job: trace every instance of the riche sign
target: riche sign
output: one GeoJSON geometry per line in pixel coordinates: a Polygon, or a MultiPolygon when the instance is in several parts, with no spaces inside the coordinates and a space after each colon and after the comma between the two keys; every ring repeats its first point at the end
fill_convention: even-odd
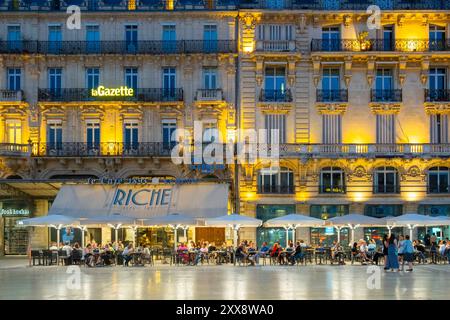
{"type": "Polygon", "coordinates": [[[146,207],[150,208],[155,207],[164,207],[169,205],[171,200],[172,192],[172,188],[144,188],[140,189],[130,188],[127,189],[123,188],[116,188],[113,199],[112,206],[117,207],[127,207],[131,206],[146,207]]]}

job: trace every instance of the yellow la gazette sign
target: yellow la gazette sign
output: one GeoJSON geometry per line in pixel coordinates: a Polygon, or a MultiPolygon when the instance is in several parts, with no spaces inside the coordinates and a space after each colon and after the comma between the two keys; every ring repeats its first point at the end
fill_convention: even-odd
{"type": "Polygon", "coordinates": [[[100,86],[96,89],[91,89],[91,96],[96,97],[130,97],[134,96],[134,90],[133,88],[129,88],[125,86],[122,86],[118,88],[107,88],[103,86],[100,86]]]}

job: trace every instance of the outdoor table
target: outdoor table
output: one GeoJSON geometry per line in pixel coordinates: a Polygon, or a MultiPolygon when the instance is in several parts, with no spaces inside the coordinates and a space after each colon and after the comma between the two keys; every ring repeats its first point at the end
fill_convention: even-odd
{"type": "Polygon", "coordinates": [[[316,248],[314,252],[315,254],[315,263],[320,265],[324,264],[322,263],[322,259],[326,261],[325,259],[326,259],[325,255],[326,249],[324,248],[316,248]],[[317,263],[317,258],[319,258],[319,263],[317,263]]]}

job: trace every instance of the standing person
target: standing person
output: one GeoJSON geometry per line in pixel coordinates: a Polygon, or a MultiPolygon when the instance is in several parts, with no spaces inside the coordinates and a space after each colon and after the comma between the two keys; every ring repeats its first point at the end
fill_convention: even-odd
{"type": "Polygon", "coordinates": [[[383,248],[382,253],[384,257],[384,270],[388,270],[389,268],[387,267],[388,261],[388,248],[389,244],[388,239],[388,235],[386,234],[384,234],[382,244],[383,244],[383,248]]]}
{"type": "Polygon", "coordinates": [[[434,245],[432,244],[437,245],[437,238],[435,234],[434,232],[430,238],[430,244],[432,245],[434,245]]]}
{"type": "Polygon", "coordinates": [[[404,265],[405,261],[408,262],[409,269],[405,270],[408,272],[412,272],[413,270],[414,251],[414,247],[409,235],[406,235],[403,244],[403,255],[402,266],[402,270],[404,270],[404,265]]]}
{"type": "Polygon", "coordinates": [[[399,270],[398,253],[397,254],[398,242],[394,233],[392,233],[388,240],[388,254],[387,258],[388,262],[386,267],[392,271],[399,270]]]}
{"type": "Polygon", "coordinates": [[[404,240],[405,242],[403,235],[399,235],[398,246],[398,251],[399,264],[400,262],[402,267],[401,267],[400,271],[403,271],[403,267],[404,263],[403,263],[404,245],[404,240]]]}

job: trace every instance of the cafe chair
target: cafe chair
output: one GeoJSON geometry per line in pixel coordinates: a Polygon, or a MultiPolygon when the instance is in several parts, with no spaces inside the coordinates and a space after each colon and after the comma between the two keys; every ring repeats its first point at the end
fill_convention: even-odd
{"type": "Polygon", "coordinates": [[[37,265],[36,264],[36,260],[38,260],[38,265],[43,265],[43,255],[41,251],[39,250],[31,250],[31,257],[33,261],[33,266],[37,265]]]}

